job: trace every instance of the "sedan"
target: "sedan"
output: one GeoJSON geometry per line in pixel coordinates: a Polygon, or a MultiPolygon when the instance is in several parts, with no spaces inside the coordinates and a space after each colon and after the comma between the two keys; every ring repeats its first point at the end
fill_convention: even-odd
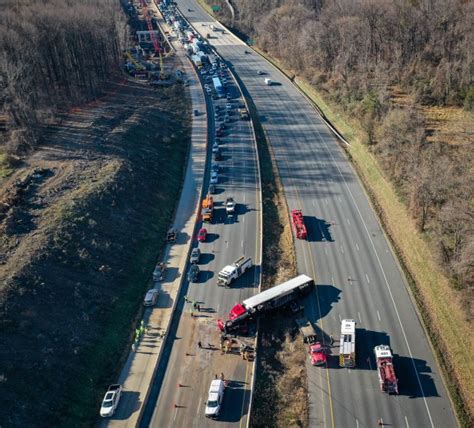
{"type": "Polygon", "coordinates": [[[206,240],[207,234],[207,229],[205,228],[201,228],[198,233],[198,234],[197,238],[199,242],[204,242],[206,240]]]}
{"type": "Polygon", "coordinates": [[[199,272],[200,272],[199,268],[196,264],[192,264],[188,272],[188,274],[187,278],[189,282],[197,282],[199,276],[199,272]]]}
{"type": "Polygon", "coordinates": [[[197,247],[193,249],[190,256],[190,261],[192,264],[197,263],[199,262],[200,256],[201,253],[199,248],[197,247]]]}
{"type": "Polygon", "coordinates": [[[211,171],[211,175],[210,182],[212,184],[216,184],[218,183],[218,179],[219,175],[218,172],[213,171],[212,173],[211,171]]]}
{"type": "Polygon", "coordinates": [[[216,143],[215,142],[212,148],[212,152],[215,153],[219,151],[219,145],[216,143]]]}
{"type": "Polygon", "coordinates": [[[265,72],[260,70],[256,72],[258,73],[256,74],[260,75],[264,75],[265,73],[265,72]]]}
{"type": "Polygon", "coordinates": [[[226,108],[227,110],[231,110],[232,108],[232,104],[231,103],[227,103],[226,106],[226,108]]]}

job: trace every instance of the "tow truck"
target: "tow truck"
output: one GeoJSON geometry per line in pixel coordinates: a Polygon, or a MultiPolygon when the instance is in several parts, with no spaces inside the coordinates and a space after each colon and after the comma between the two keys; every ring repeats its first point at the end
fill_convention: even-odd
{"type": "Polygon", "coordinates": [[[379,345],[374,348],[378,374],[380,386],[381,391],[385,392],[389,394],[394,394],[398,395],[398,380],[396,377],[395,371],[393,363],[393,356],[390,347],[386,345],[379,345]]]}
{"type": "Polygon", "coordinates": [[[218,277],[217,285],[226,287],[230,285],[234,281],[245,273],[246,270],[252,267],[252,258],[243,256],[230,265],[226,266],[219,272],[218,277]]]}
{"type": "Polygon", "coordinates": [[[255,321],[261,315],[274,310],[287,306],[292,302],[310,293],[314,287],[314,283],[313,279],[305,275],[299,275],[299,276],[255,295],[234,306],[231,310],[226,321],[218,319],[217,324],[219,329],[226,334],[247,334],[250,323],[255,321]]]}
{"type": "Polygon", "coordinates": [[[303,215],[301,210],[296,210],[296,209],[291,211],[292,222],[294,231],[297,238],[298,239],[307,239],[307,230],[304,221],[303,215]]]}
{"type": "Polygon", "coordinates": [[[310,345],[308,350],[311,360],[311,364],[314,366],[321,366],[327,364],[327,348],[317,341],[317,335],[311,322],[305,318],[299,318],[295,320],[298,326],[303,338],[303,343],[310,345]]]}
{"type": "Polygon", "coordinates": [[[212,222],[213,212],[214,206],[213,197],[209,194],[202,202],[202,210],[201,212],[203,221],[206,222],[212,222]]]}

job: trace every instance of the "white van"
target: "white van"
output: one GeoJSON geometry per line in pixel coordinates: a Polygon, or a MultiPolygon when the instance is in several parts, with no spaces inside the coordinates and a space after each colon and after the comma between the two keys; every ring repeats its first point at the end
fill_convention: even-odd
{"type": "Polygon", "coordinates": [[[225,384],[223,380],[219,379],[216,379],[212,381],[209,389],[208,398],[205,409],[205,416],[211,418],[216,418],[219,416],[221,408],[224,395],[225,388],[225,384]]]}

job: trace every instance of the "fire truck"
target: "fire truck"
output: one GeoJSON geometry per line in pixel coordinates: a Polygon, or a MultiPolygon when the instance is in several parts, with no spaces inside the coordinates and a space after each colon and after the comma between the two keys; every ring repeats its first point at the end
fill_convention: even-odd
{"type": "Polygon", "coordinates": [[[379,345],[374,348],[380,386],[381,391],[385,392],[389,394],[398,394],[398,380],[396,377],[395,371],[393,363],[393,358],[392,353],[389,346],[385,345],[379,345]]]}
{"type": "Polygon", "coordinates": [[[339,365],[342,367],[346,367],[350,368],[355,367],[356,363],[355,345],[356,333],[356,328],[355,330],[356,322],[351,319],[343,319],[341,322],[341,328],[339,360],[339,365]]]}
{"type": "Polygon", "coordinates": [[[220,319],[217,321],[219,329],[226,334],[241,334],[247,332],[249,323],[254,321],[261,315],[272,310],[280,308],[288,305],[292,302],[310,293],[314,287],[314,283],[313,279],[305,275],[300,275],[284,283],[273,287],[245,300],[240,304],[235,305],[229,313],[228,320],[224,321],[220,319]]]}
{"type": "Polygon", "coordinates": [[[297,239],[307,239],[307,230],[304,221],[303,215],[301,210],[292,210],[291,213],[293,228],[297,239]]]}
{"type": "Polygon", "coordinates": [[[214,206],[213,201],[213,197],[209,194],[202,202],[202,212],[201,210],[202,217],[204,222],[212,222],[213,210],[214,206]]]}

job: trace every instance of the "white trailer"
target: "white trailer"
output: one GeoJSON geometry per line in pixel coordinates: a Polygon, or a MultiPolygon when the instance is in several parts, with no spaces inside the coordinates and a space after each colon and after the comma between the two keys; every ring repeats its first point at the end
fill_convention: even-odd
{"type": "Polygon", "coordinates": [[[218,279],[217,284],[220,286],[228,286],[235,280],[244,274],[246,270],[250,269],[253,266],[251,257],[246,258],[245,256],[242,256],[232,264],[224,267],[218,274],[218,279]]]}

